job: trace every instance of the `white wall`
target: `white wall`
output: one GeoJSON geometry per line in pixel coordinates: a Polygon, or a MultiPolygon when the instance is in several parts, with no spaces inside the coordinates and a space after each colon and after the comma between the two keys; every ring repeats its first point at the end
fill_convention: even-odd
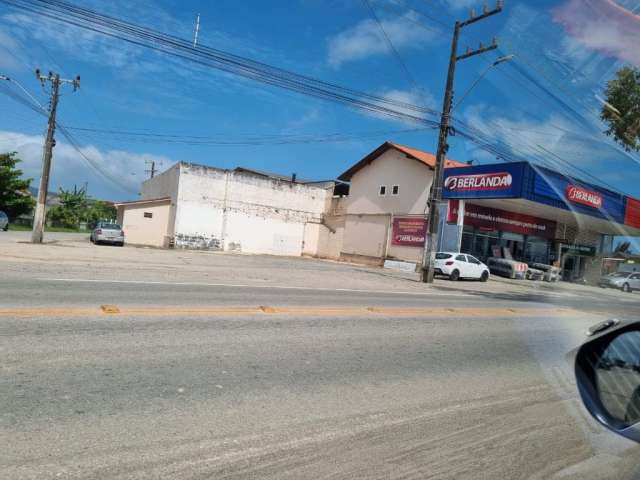
{"type": "Polygon", "coordinates": [[[175,234],[177,246],[194,246],[205,241],[210,247],[254,253],[261,253],[281,255],[301,255],[304,241],[304,225],[308,222],[320,222],[327,206],[331,204],[332,189],[281,181],[245,172],[237,172],[187,164],[181,164],[175,234]]]}
{"type": "Polygon", "coordinates": [[[351,180],[349,195],[346,200],[346,209],[348,214],[394,214],[398,215],[417,214],[423,214],[432,180],[432,170],[421,162],[408,158],[400,152],[390,149],[354,174],[351,180]],[[386,185],[386,196],[379,196],[379,189],[380,185],[386,185]],[[391,194],[393,185],[399,185],[399,194],[395,196],[391,194]]]}

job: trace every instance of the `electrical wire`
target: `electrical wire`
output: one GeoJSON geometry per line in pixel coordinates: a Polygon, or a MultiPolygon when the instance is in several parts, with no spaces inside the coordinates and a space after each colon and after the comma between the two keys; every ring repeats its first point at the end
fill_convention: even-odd
{"type": "Polygon", "coordinates": [[[0,0],[4,3],[29,12],[102,34],[207,66],[272,85],[324,99],[345,103],[354,107],[387,116],[427,124],[429,120],[419,117],[418,113],[437,114],[434,110],[357,91],[301,75],[205,46],[201,44],[194,49],[191,42],[111,17],[55,0],[0,0]],[[409,115],[406,110],[417,113],[409,115]]]}

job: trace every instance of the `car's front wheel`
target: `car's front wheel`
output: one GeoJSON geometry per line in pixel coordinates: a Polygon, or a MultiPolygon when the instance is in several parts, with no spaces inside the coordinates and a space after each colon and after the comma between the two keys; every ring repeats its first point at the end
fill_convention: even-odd
{"type": "Polygon", "coordinates": [[[459,280],[460,274],[460,272],[456,269],[454,270],[453,270],[449,276],[450,280],[455,281],[459,280]]]}
{"type": "Polygon", "coordinates": [[[628,292],[629,293],[633,291],[628,283],[624,283],[622,287],[622,291],[624,292],[628,292]]]}
{"type": "Polygon", "coordinates": [[[485,270],[485,271],[482,272],[480,279],[480,281],[485,282],[488,280],[489,276],[489,272],[485,270]]]}

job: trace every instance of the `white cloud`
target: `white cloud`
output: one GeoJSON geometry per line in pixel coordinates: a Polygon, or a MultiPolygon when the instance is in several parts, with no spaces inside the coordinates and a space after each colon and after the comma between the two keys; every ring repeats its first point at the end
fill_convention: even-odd
{"type": "MultiPolygon", "coordinates": [[[[480,131],[484,137],[496,142],[502,142],[501,149],[518,156],[522,159],[535,161],[533,156],[547,160],[550,167],[561,170],[569,168],[552,155],[544,152],[547,150],[563,160],[580,168],[603,168],[607,159],[620,158],[615,146],[610,144],[608,140],[590,137],[588,133],[583,133],[576,131],[575,127],[561,116],[554,114],[540,120],[522,117],[518,118],[509,118],[484,105],[475,105],[465,109],[464,118],[467,124],[480,131]]],[[[574,170],[572,174],[577,175],[574,170]]]]}
{"type": "Polygon", "coordinates": [[[589,49],[601,52],[627,62],[640,66],[640,52],[636,46],[640,44],[640,16],[633,13],[611,0],[603,0],[596,2],[586,2],[582,0],[566,0],[562,5],[554,10],[553,15],[554,20],[562,25],[572,37],[585,47],[589,49]]]}
{"type": "Polygon", "coordinates": [[[19,64],[18,60],[19,56],[22,52],[22,49],[18,43],[8,34],[0,29],[0,69],[13,71],[18,68],[19,64]]]}
{"type": "MultiPolygon", "coordinates": [[[[162,164],[165,169],[173,163],[169,158],[145,153],[136,153],[119,150],[102,150],[92,145],[80,146],[82,153],[98,166],[100,173],[93,167],[69,144],[60,139],[61,135],[58,135],[59,139],[54,150],[51,173],[50,190],[56,190],[60,187],[68,188],[88,182],[90,194],[105,199],[135,198],[145,177],[145,161],[154,160],[157,165],[162,164]],[[115,184],[109,180],[105,176],[115,180],[115,184]]],[[[38,135],[29,135],[7,131],[0,131],[0,152],[16,151],[23,161],[20,166],[26,178],[33,178],[32,186],[37,186],[41,172],[43,137],[38,135]]]]}
{"type": "MultiPolygon", "coordinates": [[[[389,48],[378,24],[373,19],[365,19],[348,29],[341,32],[328,40],[328,63],[334,67],[338,67],[345,63],[364,59],[371,56],[389,53],[389,48]]],[[[435,34],[420,27],[411,21],[413,17],[409,14],[381,21],[383,28],[397,49],[418,47],[433,39],[435,34]]]]}

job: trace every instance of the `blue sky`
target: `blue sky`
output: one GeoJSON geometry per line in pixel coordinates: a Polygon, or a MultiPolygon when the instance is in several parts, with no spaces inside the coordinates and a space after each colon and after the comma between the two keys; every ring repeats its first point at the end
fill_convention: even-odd
{"type": "MultiPolygon", "coordinates": [[[[179,160],[224,167],[246,166],[313,179],[332,179],[387,139],[433,152],[438,138],[433,130],[416,130],[416,125],[386,119],[236,77],[71,27],[40,19],[0,3],[0,72],[13,77],[45,104],[47,96],[33,75],[34,68],[57,71],[69,79],[80,73],[83,86],[75,93],[65,87],[58,114],[65,126],[211,137],[226,141],[241,141],[258,136],[350,134],[357,138],[344,142],[333,142],[251,146],[187,145],[77,130],[72,131],[86,156],[118,181],[116,185],[90,166],[59,134],[53,165],[52,188],[88,183],[90,194],[103,199],[135,199],[149,159],[165,167],[179,160]]],[[[499,55],[514,54],[514,59],[489,70],[463,104],[454,110],[454,116],[503,144],[507,150],[521,158],[547,149],[549,166],[566,170],[575,166],[624,192],[640,197],[640,154],[626,154],[601,132],[605,129],[598,119],[601,91],[616,69],[628,62],[639,66],[640,22],[631,12],[640,10],[638,0],[593,0],[525,1],[507,0],[504,12],[464,30],[460,50],[498,37],[500,51],[459,62],[456,79],[458,98],[499,55]]],[[[264,2],[151,0],[106,2],[75,0],[77,4],[185,38],[192,37],[196,13],[201,13],[200,43],[341,85],[439,110],[444,86],[453,21],[467,17],[469,7],[480,7],[481,2],[466,0],[373,0],[369,1],[410,73],[409,77],[384,40],[365,3],[360,0],[293,0],[264,2]]],[[[38,179],[45,119],[2,93],[8,89],[20,93],[12,86],[3,85],[0,94],[0,151],[17,150],[24,161],[26,175],[38,179]]],[[[461,137],[451,137],[450,158],[487,163],[499,160],[461,137]]]]}

